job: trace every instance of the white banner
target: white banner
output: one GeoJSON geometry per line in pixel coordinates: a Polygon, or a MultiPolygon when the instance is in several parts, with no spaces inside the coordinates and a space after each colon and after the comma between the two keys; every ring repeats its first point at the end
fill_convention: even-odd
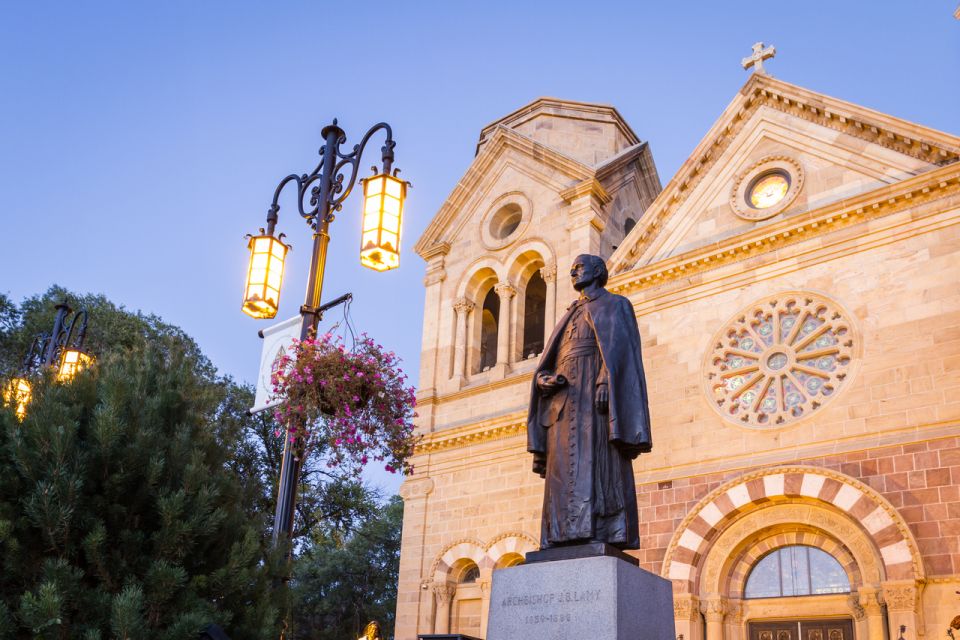
{"type": "Polygon", "coordinates": [[[252,414],[267,409],[280,403],[281,399],[273,397],[273,389],[271,381],[272,374],[277,370],[281,357],[290,351],[295,339],[300,338],[302,316],[298,315],[261,331],[263,342],[260,367],[256,385],[255,405],[248,411],[252,414]]]}

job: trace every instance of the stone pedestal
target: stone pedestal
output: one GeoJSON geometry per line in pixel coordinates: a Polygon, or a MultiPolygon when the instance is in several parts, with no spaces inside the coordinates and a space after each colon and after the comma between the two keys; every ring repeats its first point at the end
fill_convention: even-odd
{"type": "Polygon", "coordinates": [[[487,640],[675,640],[671,583],[624,560],[609,555],[539,562],[499,570],[494,573],[490,603],[487,640]]]}

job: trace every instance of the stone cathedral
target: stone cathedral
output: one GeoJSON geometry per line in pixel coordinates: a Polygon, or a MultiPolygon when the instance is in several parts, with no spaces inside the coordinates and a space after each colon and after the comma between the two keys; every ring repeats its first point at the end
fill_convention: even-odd
{"type": "Polygon", "coordinates": [[[765,73],[761,63],[772,52],[756,46],[752,74],[666,186],[657,174],[652,150],[612,106],[541,98],[481,129],[475,159],[415,246],[426,265],[418,428],[423,435],[413,461],[417,471],[400,489],[405,502],[396,627],[397,640],[414,640],[418,634],[461,633],[484,639],[492,573],[522,562],[538,541],[543,481],[532,472],[525,432],[532,371],[556,320],[576,297],[567,273],[575,255],[592,252],[608,260],[610,290],[631,300],[638,320],[650,397],[654,450],[635,460],[641,543],[639,566],[672,581],[677,635],[685,640],[943,640],[960,602],[960,138],[784,82],[765,73]]]}

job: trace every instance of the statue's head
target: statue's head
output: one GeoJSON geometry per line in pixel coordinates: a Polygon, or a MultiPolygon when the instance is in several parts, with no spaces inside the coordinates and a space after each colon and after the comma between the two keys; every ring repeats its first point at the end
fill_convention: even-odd
{"type": "Polygon", "coordinates": [[[570,273],[574,289],[580,291],[593,283],[601,287],[606,285],[608,278],[608,272],[605,261],[598,256],[587,254],[580,254],[574,261],[570,273]]]}
{"type": "Polygon", "coordinates": [[[371,621],[365,626],[363,638],[365,640],[381,640],[381,632],[379,624],[377,621],[371,621]]]}

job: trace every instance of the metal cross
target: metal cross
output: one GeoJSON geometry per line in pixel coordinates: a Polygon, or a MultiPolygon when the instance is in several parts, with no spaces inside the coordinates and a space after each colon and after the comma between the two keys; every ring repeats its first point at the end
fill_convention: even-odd
{"type": "Polygon", "coordinates": [[[765,74],[766,72],[763,66],[763,60],[774,57],[776,52],[775,48],[772,45],[765,48],[763,42],[757,42],[752,47],[752,54],[748,57],[742,59],[742,65],[744,69],[748,69],[752,66],[755,66],[755,72],[765,74]]]}

